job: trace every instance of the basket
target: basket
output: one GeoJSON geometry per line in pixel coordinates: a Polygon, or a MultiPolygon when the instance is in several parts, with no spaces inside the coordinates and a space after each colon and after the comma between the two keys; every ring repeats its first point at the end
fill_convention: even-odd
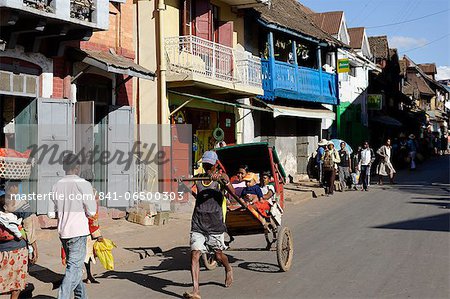
{"type": "Polygon", "coordinates": [[[28,158],[6,157],[0,156],[0,178],[20,180],[29,178],[31,173],[31,169],[33,165],[33,161],[30,162],[28,158]]]}

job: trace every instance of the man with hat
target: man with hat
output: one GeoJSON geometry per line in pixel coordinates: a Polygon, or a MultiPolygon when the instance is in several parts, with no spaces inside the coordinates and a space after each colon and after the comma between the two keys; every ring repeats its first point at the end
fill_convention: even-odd
{"type": "Polygon", "coordinates": [[[321,185],[323,185],[323,160],[322,158],[325,152],[325,147],[327,146],[328,142],[328,140],[326,139],[321,139],[318,144],[318,148],[316,152],[316,163],[318,170],[318,180],[321,185]]]}
{"type": "Polygon", "coordinates": [[[191,256],[191,272],[193,283],[193,291],[184,293],[184,298],[200,299],[199,282],[199,273],[200,271],[199,260],[203,253],[210,251],[214,251],[216,260],[224,266],[225,270],[225,287],[230,287],[233,280],[233,273],[227,257],[223,252],[226,248],[224,241],[224,235],[226,228],[224,219],[223,206],[226,202],[223,192],[225,186],[234,191],[228,176],[224,173],[218,173],[216,164],[219,159],[215,151],[206,151],[202,157],[202,165],[205,172],[204,176],[210,178],[210,180],[199,180],[194,185],[196,201],[192,217],[190,238],[191,256]]]}

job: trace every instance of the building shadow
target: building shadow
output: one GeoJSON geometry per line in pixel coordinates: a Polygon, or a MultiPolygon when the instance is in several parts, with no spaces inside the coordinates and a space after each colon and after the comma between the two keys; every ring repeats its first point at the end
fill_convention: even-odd
{"type": "Polygon", "coordinates": [[[427,217],[425,217],[392,223],[373,227],[371,228],[384,229],[409,230],[424,231],[450,232],[450,213],[441,214],[427,217]]]}

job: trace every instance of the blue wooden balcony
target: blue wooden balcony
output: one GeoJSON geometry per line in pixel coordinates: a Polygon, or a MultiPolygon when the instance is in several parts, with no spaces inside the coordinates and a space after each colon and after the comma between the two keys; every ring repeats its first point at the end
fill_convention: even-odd
{"type": "Polygon", "coordinates": [[[287,63],[273,60],[273,58],[261,59],[262,67],[262,81],[264,93],[261,97],[265,100],[273,100],[277,97],[310,102],[337,105],[337,95],[336,82],[337,78],[336,74],[326,72],[287,63]]]}

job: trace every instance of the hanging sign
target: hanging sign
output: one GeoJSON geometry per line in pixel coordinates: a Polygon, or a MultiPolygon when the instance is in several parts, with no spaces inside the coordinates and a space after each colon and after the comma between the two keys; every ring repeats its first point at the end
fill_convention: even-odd
{"type": "Polygon", "coordinates": [[[348,57],[343,59],[339,59],[338,62],[338,73],[348,73],[350,70],[350,66],[348,57]]]}
{"type": "Polygon", "coordinates": [[[367,109],[370,110],[381,110],[382,108],[382,94],[368,94],[367,101],[367,109]]]}

